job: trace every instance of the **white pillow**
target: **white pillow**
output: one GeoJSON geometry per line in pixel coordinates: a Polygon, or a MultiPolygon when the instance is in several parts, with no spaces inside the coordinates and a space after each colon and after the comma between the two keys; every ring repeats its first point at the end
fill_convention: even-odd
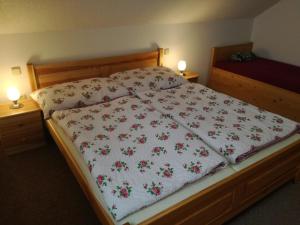
{"type": "Polygon", "coordinates": [[[55,85],[40,89],[32,93],[31,92],[31,97],[38,103],[43,111],[45,119],[49,118],[54,111],[81,107],[91,105],[98,103],[109,101],[122,96],[129,95],[128,90],[118,83],[110,78],[91,78],[87,79],[64,83],[55,85]]]}
{"type": "Polygon", "coordinates": [[[181,76],[176,74],[173,70],[165,67],[146,67],[148,68],[137,69],[120,72],[110,75],[111,78],[117,81],[121,84],[128,89],[131,94],[148,90],[155,90],[166,89],[178,86],[189,82],[181,76]]]}

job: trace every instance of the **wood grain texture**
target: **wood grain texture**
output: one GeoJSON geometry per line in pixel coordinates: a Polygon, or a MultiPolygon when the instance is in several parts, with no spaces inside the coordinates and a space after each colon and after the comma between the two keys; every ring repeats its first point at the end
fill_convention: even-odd
{"type": "Polygon", "coordinates": [[[246,44],[213,48],[212,53],[210,73],[208,84],[209,87],[217,91],[221,92],[250,103],[259,107],[286,117],[296,121],[300,123],[300,94],[287,90],[259,81],[215,67],[215,63],[218,61],[228,60],[233,53],[236,52],[251,51],[253,43],[248,43],[246,44]]]}
{"type": "Polygon", "coordinates": [[[41,112],[38,106],[31,100],[27,100],[22,102],[24,108],[16,109],[10,109],[9,106],[11,104],[0,104],[0,150],[8,155],[32,149],[39,147],[45,144],[45,140],[41,112]]]}
{"type": "Polygon", "coordinates": [[[142,68],[146,67],[153,66],[163,65],[163,49],[161,48],[155,51],[134,54],[128,55],[111,57],[76,61],[65,62],[53,64],[34,65],[28,62],[28,68],[32,90],[34,90],[55,84],[94,77],[106,77],[113,73],[114,73],[131,69],[142,68]]]}

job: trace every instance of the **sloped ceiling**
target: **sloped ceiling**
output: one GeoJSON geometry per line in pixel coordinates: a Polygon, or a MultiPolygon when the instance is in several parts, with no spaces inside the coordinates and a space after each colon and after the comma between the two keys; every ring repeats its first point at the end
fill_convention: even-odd
{"type": "Polygon", "coordinates": [[[37,32],[59,30],[82,29],[130,25],[157,24],[190,23],[225,19],[246,18],[250,18],[254,17],[280,0],[0,0],[0,33],[20,33],[37,32]]]}

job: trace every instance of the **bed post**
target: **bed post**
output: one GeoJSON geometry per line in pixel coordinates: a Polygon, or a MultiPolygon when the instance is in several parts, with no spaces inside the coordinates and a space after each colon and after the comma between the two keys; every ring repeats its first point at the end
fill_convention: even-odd
{"type": "Polygon", "coordinates": [[[32,63],[28,63],[27,66],[28,69],[30,82],[32,91],[34,91],[38,89],[38,82],[37,82],[35,73],[34,69],[34,65],[32,63]]]}
{"type": "Polygon", "coordinates": [[[209,87],[211,86],[211,82],[213,70],[213,67],[216,61],[215,54],[215,48],[212,48],[211,50],[211,54],[210,63],[209,72],[207,82],[207,86],[209,87]]]}
{"type": "Polygon", "coordinates": [[[163,62],[164,50],[163,48],[158,48],[158,66],[163,66],[163,62]]]}

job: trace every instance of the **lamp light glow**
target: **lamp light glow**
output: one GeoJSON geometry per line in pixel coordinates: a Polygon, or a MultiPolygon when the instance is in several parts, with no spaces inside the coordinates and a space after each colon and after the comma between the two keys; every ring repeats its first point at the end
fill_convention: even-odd
{"type": "Polygon", "coordinates": [[[9,100],[14,101],[19,100],[20,96],[20,93],[18,89],[14,87],[9,87],[7,90],[7,96],[9,100]]]}
{"type": "Polygon", "coordinates": [[[9,100],[13,102],[13,104],[9,107],[13,109],[21,108],[22,106],[22,104],[19,104],[18,101],[20,98],[20,94],[19,90],[15,87],[9,87],[7,90],[7,96],[9,100]]]}
{"type": "Polygon", "coordinates": [[[180,73],[180,75],[184,75],[184,71],[186,70],[186,61],[182,60],[181,59],[178,63],[178,69],[180,73]]]}

